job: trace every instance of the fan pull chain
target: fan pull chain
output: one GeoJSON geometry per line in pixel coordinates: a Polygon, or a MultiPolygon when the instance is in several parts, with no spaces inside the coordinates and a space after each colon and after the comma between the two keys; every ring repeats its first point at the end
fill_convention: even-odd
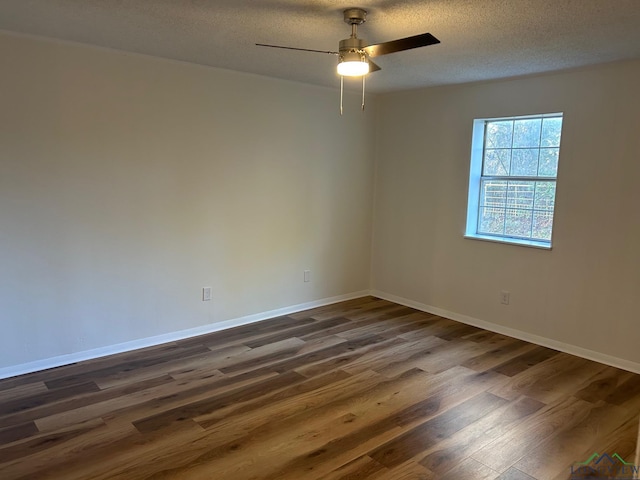
{"type": "Polygon", "coordinates": [[[344,77],[342,76],[340,76],[340,114],[342,117],[343,113],[343,89],[344,77]]]}
{"type": "Polygon", "coordinates": [[[365,106],[365,79],[366,75],[363,75],[362,78],[362,109],[364,112],[365,106]]]}

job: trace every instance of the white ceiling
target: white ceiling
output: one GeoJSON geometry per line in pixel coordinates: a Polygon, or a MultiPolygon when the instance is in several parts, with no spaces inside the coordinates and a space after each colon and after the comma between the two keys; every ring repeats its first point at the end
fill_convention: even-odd
{"type": "Polygon", "coordinates": [[[382,71],[371,74],[368,79],[368,91],[379,92],[510,77],[640,57],[640,0],[359,0],[353,1],[333,0],[0,0],[0,29],[96,45],[161,57],[321,85],[336,86],[339,80],[335,72],[336,57],[330,55],[256,47],[255,42],[337,51],[339,40],[349,36],[350,28],[342,19],[343,8],[358,6],[368,10],[367,22],[359,29],[359,36],[371,44],[428,32],[440,39],[441,44],[375,58],[382,71]]]}

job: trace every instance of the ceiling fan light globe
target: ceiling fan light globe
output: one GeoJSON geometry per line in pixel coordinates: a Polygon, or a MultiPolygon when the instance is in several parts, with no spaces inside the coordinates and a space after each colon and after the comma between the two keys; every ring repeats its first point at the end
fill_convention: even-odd
{"type": "Polygon", "coordinates": [[[369,64],[366,60],[364,61],[344,61],[339,63],[337,67],[337,71],[339,75],[356,77],[365,75],[369,73],[369,64]]]}

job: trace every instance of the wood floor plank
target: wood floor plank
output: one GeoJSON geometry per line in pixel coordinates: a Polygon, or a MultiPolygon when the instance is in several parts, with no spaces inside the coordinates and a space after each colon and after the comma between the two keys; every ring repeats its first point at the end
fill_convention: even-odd
{"type": "MultiPolygon", "coordinates": [[[[0,426],[5,426],[35,420],[37,425],[41,419],[54,416],[65,416],[69,415],[74,416],[78,411],[96,404],[99,404],[138,392],[143,392],[158,386],[165,386],[173,381],[171,377],[164,375],[160,377],[130,384],[106,390],[101,390],[91,393],[75,396],[62,398],[55,402],[45,403],[5,416],[0,416],[0,426]]],[[[83,421],[87,418],[83,417],[74,419],[73,421],[79,420],[83,421]]],[[[69,425],[67,421],[58,427],[69,425]]]]}
{"type": "Polygon", "coordinates": [[[418,455],[426,449],[432,447],[442,439],[447,438],[471,423],[475,422],[483,416],[506,403],[505,400],[488,393],[481,393],[405,433],[370,452],[370,457],[389,468],[393,468],[418,455]]]}
{"type": "Polygon", "coordinates": [[[427,449],[419,456],[423,456],[419,463],[438,475],[444,475],[469,456],[502,436],[507,432],[518,427],[524,420],[542,409],[545,405],[538,401],[527,397],[522,397],[498,408],[481,419],[460,430],[451,436],[436,443],[433,447],[427,449]]]}
{"type": "Polygon", "coordinates": [[[95,383],[97,379],[110,376],[120,372],[124,372],[159,364],[164,364],[172,359],[188,357],[189,356],[207,352],[207,347],[200,345],[188,348],[184,348],[178,347],[170,352],[165,352],[151,356],[144,356],[128,362],[124,364],[117,364],[99,369],[85,372],[68,375],[44,381],[48,388],[52,390],[65,388],[70,389],[74,387],[79,388],[91,383],[95,383]]]}
{"type": "Polygon", "coordinates": [[[386,468],[367,455],[364,455],[348,463],[337,468],[328,474],[321,477],[321,480],[363,480],[370,479],[386,468]]]}
{"type": "Polygon", "coordinates": [[[350,312],[387,305],[389,303],[384,300],[370,296],[362,297],[334,304],[327,305],[314,308],[300,312],[287,315],[296,320],[307,318],[321,319],[332,318],[345,315],[350,312]]]}
{"type": "Polygon", "coordinates": [[[30,437],[38,433],[38,428],[33,421],[7,427],[0,429],[0,445],[14,442],[20,440],[24,438],[30,437]]]}
{"type": "Polygon", "coordinates": [[[432,336],[420,341],[409,342],[401,339],[395,339],[394,343],[391,340],[387,342],[385,348],[381,349],[372,349],[361,356],[343,364],[342,368],[350,373],[354,373],[362,370],[371,369],[390,376],[414,368],[418,368],[416,361],[423,358],[428,355],[429,350],[446,342],[438,337],[432,336]]]}
{"type": "Polygon", "coordinates": [[[226,374],[247,371],[289,358],[297,354],[305,342],[295,337],[291,337],[273,343],[260,346],[238,355],[230,357],[217,363],[217,369],[226,374]]]}
{"type": "Polygon", "coordinates": [[[255,339],[243,342],[243,344],[251,348],[255,348],[291,338],[298,338],[318,332],[323,332],[330,328],[338,326],[351,324],[348,319],[338,317],[322,321],[318,321],[307,325],[293,328],[283,331],[276,332],[272,334],[259,337],[255,339]]]}
{"type": "Polygon", "coordinates": [[[305,353],[303,352],[299,355],[276,363],[268,367],[274,371],[281,373],[300,369],[303,367],[319,363],[352,352],[359,356],[358,350],[367,348],[386,341],[384,338],[374,335],[369,335],[356,340],[349,340],[345,342],[305,353]]]}
{"type": "MultiPolygon", "coordinates": [[[[338,368],[355,373],[359,371],[371,370],[368,365],[363,368],[358,368],[357,365],[364,365],[361,361],[364,357],[377,355],[381,352],[386,352],[396,347],[406,345],[406,341],[402,339],[396,338],[383,340],[366,346],[361,348],[350,350],[348,349],[342,353],[304,365],[298,366],[294,368],[295,371],[306,376],[311,376],[326,372],[338,368]]],[[[398,372],[401,373],[410,369],[413,367],[407,367],[398,372]]]]}
{"type": "Polygon", "coordinates": [[[400,334],[400,337],[410,341],[417,340],[430,336],[436,336],[441,337],[447,334],[450,329],[455,328],[460,324],[452,320],[440,317],[436,317],[421,328],[416,330],[400,334]]]}
{"type": "Polygon", "coordinates": [[[231,376],[205,374],[203,379],[199,374],[178,380],[166,388],[158,390],[149,390],[136,399],[142,400],[138,402],[132,402],[123,408],[101,415],[107,420],[123,419],[127,421],[132,421],[147,417],[152,413],[156,414],[173,410],[190,403],[207,400],[217,395],[222,395],[245,388],[278,376],[276,372],[261,370],[257,370],[230,377],[231,376]]]}
{"type": "Polygon", "coordinates": [[[431,316],[426,315],[409,308],[406,308],[381,315],[373,317],[369,316],[360,320],[352,321],[352,328],[336,334],[348,339],[358,338],[364,335],[378,335],[389,338],[392,338],[402,333],[412,331],[434,321],[431,316]]]}
{"type": "Polygon", "coordinates": [[[163,375],[167,375],[173,378],[188,376],[192,372],[203,369],[203,365],[209,365],[214,362],[218,365],[225,364],[232,358],[252,349],[243,345],[235,345],[214,351],[208,350],[198,354],[181,357],[167,361],[166,363],[153,365],[146,367],[136,368],[132,370],[118,372],[112,375],[102,377],[96,380],[96,384],[103,390],[134,383],[159,377],[163,375]]]}
{"type": "MultiPolygon", "coordinates": [[[[40,411],[35,421],[40,432],[52,432],[58,429],[99,418],[112,419],[117,416],[121,418],[126,416],[128,422],[141,416],[147,412],[157,409],[161,404],[163,408],[168,408],[176,401],[179,405],[184,401],[177,395],[172,398],[168,398],[175,387],[176,382],[170,377],[168,382],[163,377],[157,381],[153,379],[135,384],[138,389],[133,389],[131,385],[114,388],[104,392],[110,394],[94,398],[95,402],[87,403],[72,409],[40,411]]],[[[213,378],[209,376],[204,381],[198,379],[181,382],[181,386],[189,393],[189,398],[197,397],[198,395],[208,397],[213,378]]],[[[218,373],[217,379],[223,379],[222,375],[218,373]]]]}
{"type": "Polygon", "coordinates": [[[99,387],[92,381],[85,381],[87,382],[53,390],[48,389],[46,392],[37,393],[24,398],[17,398],[12,400],[4,401],[0,404],[0,417],[11,415],[46,405],[52,404],[62,400],[73,398],[85,394],[99,392],[99,387]]]}
{"type": "MultiPolygon", "coordinates": [[[[236,432],[235,425],[224,422],[216,424],[197,440],[190,443],[189,453],[186,460],[193,459],[180,468],[190,476],[197,476],[211,468],[211,464],[215,464],[215,468],[222,476],[249,478],[256,476],[260,478],[301,478],[299,470],[292,468],[285,468],[289,459],[283,454],[294,446],[296,454],[300,455],[307,449],[320,448],[327,438],[331,438],[337,430],[346,435],[360,424],[353,421],[359,417],[350,412],[362,405],[368,411],[370,405],[382,396],[387,397],[393,402],[398,402],[397,397],[390,394],[403,384],[411,385],[411,380],[417,375],[427,375],[423,372],[415,371],[393,381],[372,384],[370,388],[365,391],[314,409],[308,409],[284,418],[272,415],[261,415],[252,429],[226,443],[217,443],[217,439],[230,438],[229,430],[236,432]],[[253,462],[258,458],[262,459],[265,445],[269,445],[270,456],[268,463],[262,462],[257,472],[253,462]]],[[[160,462],[153,466],[161,470],[163,475],[172,475],[178,465],[185,461],[185,455],[176,455],[170,443],[160,462]]],[[[319,465],[309,462],[301,462],[300,467],[307,473],[319,465]]],[[[127,475],[135,475],[135,472],[126,472],[127,475]]]]}
{"type": "Polygon", "coordinates": [[[500,473],[504,472],[519,461],[535,448],[564,429],[569,428],[587,417],[594,405],[568,396],[561,402],[550,405],[523,421],[518,429],[509,431],[493,442],[473,454],[471,457],[500,473]]]}
{"type": "Polygon", "coordinates": [[[82,457],[86,451],[90,451],[92,444],[102,446],[129,437],[135,429],[130,425],[122,427],[117,430],[108,428],[101,418],[90,422],[76,424],[53,433],[36,435],[31,438],[0,448],[0,457],[2,461],[0,468],[4,479],[23,478],[66,478],[54,475],[53,471],[57,465],[69,465],[69,456],[74,457],[74,465],[86,458],[82,457]]]}
{"type": "Polygon", "coordinates": [[[515,468],[535,478],[550,478],[557,472],[576,461],[575,456],[576,450],[585,450],[593,443],[592,438],[604,438],[611,432],[622,425],[629,419],[627,412],[620,408],[607,404],[602,403],[593,406],[585,417],[581,420],[560,431],[546,441],[528,450],[527,455],[520,459],[514,464],[515,468]]]}
{"type": "MultiPolygon", "coordinates": [[[[528,475],[520,471],[515,468],[511,467],[505,472],[503,474],[496,478],[496,480],[535,480],[535,478],[528,475]]],[[[565,479],[566,480],[566,476],[565,479]]]]}
{"type": "Polygon", "coordinates": [[[344,458],[345,454],[349,458],[356,458],[376,444],[396,437],[404,431],[441,413],[456,403],[460,403],[481,389],[481,383],[475,375],[457,370],[445,372],[437,376],[431,376],[415,368],[393,380],[382,382],[379,387],[385,387],[389,393],[385,393],[379,388],[362,396],[350,405],[348,411],[353,417],[339,439],[333,439],[287,463],[273,478],[283,478],[287,475],[302,477],[308,474],[310,468],[321,469],[328,459],[344,458]],[[426,388],[432,393],[423,400],[416,402],[416,391],[426,388]],[[376,399],[375,403],[364,400],[376,399]],[[446,391],[447,397],[443,398],[446,391]]]}
{"type": "MultiPolygon", "coordinates": [[[[356,453],[350,453],[348,446],[361,446],[364,440],[371,436],[371,431],[359,432],[362,419],[371,420],[371,406],[375,405],[375,418],[384,419],[386,414],[412,401],[420,384],[415,382],[418,377],[430,382],[430,376],[418,370],[406,373],[397,379],[379,382],[368,389],[338,402],[332,402],[317,409],[307,410],[284,419],[276,418],[281,436],[288,438],[294,437],[305,440],[305,449],[313,449],[292,462],[289,462],[270,474],[264,473],[259,478],[306,478],[314,469],[320,475],[327,464],[324,458],[329,457],[331,462],[336,461],[336,455],[346,454],[350,458],[360,455],[356,453]],[[323,439],[332,437],[337,428],[343,433],[340,448],[331,449],[322,446],[323,439]],[[341,416],[330,421],[337,413],[341,416]],[[314,433],[310,436],[305,432],[309,431],[314,433]],[[358,433],[348,434],[353,431],[358,433]]],[[[226,457],[224,464],[229,473],[239,474],[239,467],[234,459],[239,454],[250,454],[242,449],[252,449],[252,443],[247,444],[246,440],[238,440],[228,445],[219,447],[216,451],[206,451],[199,457],[201,462],[215,456],[226,457]]],[[[274,432],[270,425],[259,425],[246,435],[254,442],[270,443],[268,439],[274,432]]],[[[455,371],[446,377],[443,375],[438,381],[443,385],[455,378],[455,371]]],[[[386,422],[379,430],[383,432],[390,428],[396,428],[397,421],[386,422]]],[[[279,445],[288,442],[282,438],[275,442],[279,445]]],[[[403,413],[404,421],[408,421],[407,413],[403,413]]],[[[413,415],[421,415],[419,410],[415,410],[413,415]]],[[[218,424],[216,433],[220,433],[218,424]]]]}
{"type": "Polygon", "coordinates": [[[306,317],[298,319],[295,319],[290,316],[285,316],[272,319],[268,322],[260,322],[236,327],[226,330],[194,338],[181,341],[180,345],[204,345],[212,349],[220,348],[228,345],[241,343],[250,341],[264,336],[315,323],[315,319],[306,317]]]}
{"type": "MultiPolygon", "coordinates": [[[[461,364],[471,358],[485,353],[485,348],[480,344],[463,340],[449,341],[444,340],[444,343],[438,344],[429,343],[434,346],[425,349],[422,354],[413,358],[411,364],[416,367],[432,373],[437,373],[461,364]]],[[[398,367],[403,368],[401,364],[390,365],[380,370],[383,373],[393,375],[396,371],[398,367]]]]}
{"type": "Polygon", "coordinates": [[[633,375],[632,377],[622,381],[610,394],[606,396],[604,400],[608,403],[626,408],[635,411],[640,410],[640,375],[633,375]]]}
{"type": "Polygon", "coordinates": [[[437,335],[444,340],[448,340],[448,341],[474,335],[481,332],[482,330],[476,327],[468,325],[463,324],[459,324],[454,327],[448,329],[444,332],[437,335]]]}
{"type": "Polygon", "coordinates": [[[36,433],[26,440],[7,445],[0,446],[0,456],[3,462],[3,468],[12,461],[29,457],[39,452],[49,452],[57,446],[65,443],[70,439],[84,434],[97,428],[101,428],[105,427],[105,422],[101,419],[96,419],[88,422],[79,422],[69,427],[59,429],[54,433],[36,433]]]}
{"type": "Polygon", "coordinates": [[[175,422],[179,422],[217,410],[241,399],[255,398],[305,380],[303,376],[294,372],[288,372],[227,393],[182,405],[178,407],[134,421],[134,426],[142,433],[158,430],[175,422]]]}
{"type": "Polygon", "coordinates": [[[514,376],[527,370],[532,367],[553,357],[559,354],[559,352],[540,346],[536,346],[536,347],[514,358],[508,360],[492,369],[494,371],[507,376],[514,376]]]}
{"type": "Polygon", "coordinates": [[[436,480],[439,478],[434,474],[427,470],[422,466],[413,461],[408,461],[391,469],[382,470],[378,472],[371,477],[374,480],[436,480]]]}
{"type": "Polygon", "coordinates": [[[2,392],[13,389],[19,386],[30,384],[36,382],[52,381],[64,377],[85,373],[89,371],[112,367],[117,365],[121,369],[132,360],[138,359],[142,357],[155,357],[164,355],[166,353],[170,355],[175,349],[180,348],[173,341],[169,343],[128,352],[108,356],[70,364],[9,378],[0,380],[0,392],[2,392]]]}
{"type": "Polygon", "coordinates": [[[11,388],[10,389],[0,390],[0,398],[2,403],[3,403],[18,399],[24,399],[42,394],[48,391],[48,389],[43,381],[35,381],[32,383],[28,383],[11,388]]]}
{"type": "Polygon", "coordinates": [[[289,315],[293,318],[302,318],[308,316],[316,320],[324,320],[337,317],[344,317],[351,320],[366,319],[382,314],[391,309],[401,307],[397,305],[392,305],[388,302],[384,300],[372,298],[371,300],[362,303],[348,306],[342,310],[330,307],[315,309],[296,315],[289,315]]]}
{"type": "Polygon", "coordinates": [[[640,376],[369,296],[148,348],[0,380],[0,479],[133,480],[155,478],[261,480],[369,479],[374,480],[566,480],[572,466],[596,453],[618,454],[628,462],[640,462],[637,457],[640,410],[640,376]]]}
{"type": "Polygon", "coordinates": [[[475,460],[471,458],[466,458],[459,463],[452,469],[449,472],[438,478],[441,480],[458,480],[462,479],[485,480],[495,480],[499,474],[495,471],[475,460]]]}
{"type": "Polygon", "coordinates": [[[270,422],[285,422],[298,421],[303,422],[306,415],[317,415],[320,409],[329,408],[339,411],[337,404],[358,395],[366,395],[366,391],[380,386],[380,376],[373,371],[363,372],[358,375],[350,375],[338,370],[314,378],[272,394],[231,404],[227,407],[193,418],[196,422],[206,429],[215,428],[216,432],[229,432],[225,434],[227,441],[233,441],[250,432],[254,433],[265,424],[266,418],[270,422]],[[269,417],[264,417],[267,410],[269,417]]]}
{"type": "MultiPolygon", "coordinates": [[[[598,437],[591,437],[591,445],[580,451],[578,449],[574,450],[570,460],[560,467],[554,476],[548,477],[554,480],[567,480],[572,468],[579,462],[583,462],[589,458],[595,453],[614,455],[617,454],[626,461],[640,466],[640,460],[637,455],[639,435],[638,415],[633,415],[629,420],[604,436],[598,437]]],[[[624,476],[632,478],[629,474],[624,476]]],[[[569,454],[565,456],[569,459],[569,454]]]]}
{"type": "Polygon", "coordinates": [[[103,429],[97,429],[92,433],[79,435],[59,445],[50,451],[31,456],[29,460],[33,462],[34,478],[76,480],[93,479],[140,479],[149,477],[150,468],[138,468],[143,464],[153,465],[155,461],[155,449],[165,443],[172,443],[176,445],[187,445],[191,438],[203,431],[195,422],[186,422],[169,426],[164,431],[141,434],[130,424],[119,423],[110,425],[108,422],[103,429]],[[122,476],[119,471],[135,465],[136,476],[126,474],[122,476]],[[73,462],[68,461],[69,456],[75,457],[73,462]],[[146,459],[143,463],[140,459],[146,459]]]}
{"type": "Polygon", "coordinates": [[[405,306],[391,303],[392,302],[384,302],[373,308],[363,308],[350,312],[348,312],[343,316],[351,320],[358,321],[385,318],[390,315],[396,315],[401,316],[405,315],[411,311],[415,311],[405,306]]]}
{"type": "Polygon", "coordinates": [[[500,388],[493,388],[491,392],[504,398],[511,399],[526,395],[546,403],[550,403],[578,390],[586,382],[594,378],[607,367],[601,364],[564,353],[560,353],[531,367],[527,370],[513,376],[511,380],[500,388]]]}
{"type": "MultiPolygon", "coordinates": [[[[595,403],[609,399],[611,404],[622,403],[615,400],[615,396],[619,390],[623,385],[634,377],[634,374],[612,367],[606,367],[596,375],[585,380],[585,382],[577,387],[574,396],[583,400],[595,403]]],[[[629,395],[626,399],[633,398],[633,395],[629,395]]]]}
{"type": "Polygon", "coordinates": [[[483,345],[495,347],[475,357],[472,357],[462,362],[462,365],[477,371],[483,371],[492,369],[516,357],[527,353],[538,347],[519,340],[506,337],[500,338],[500,341],[479,342],[483,345]]]}

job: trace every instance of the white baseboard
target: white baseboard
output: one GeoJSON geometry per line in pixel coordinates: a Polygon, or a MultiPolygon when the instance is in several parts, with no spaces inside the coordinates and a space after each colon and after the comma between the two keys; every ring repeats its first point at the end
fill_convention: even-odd
{"type": "Polygon", "coordinates": [[[284,315],[370,295],[456,321],[539,345],[574,355],[635,373],[640,374],[640,364],[627,360],[515,329],[425,304],[376,290],[366,291],[367,290],[295,305],[194,328],[108,346],[8,367],[0,368],[0,379],[11,377],[111,355],[154,346],[261,321],[284,315]]]}
{"type": "Polygon", "coordinates": [[[227,329],[257,322],[309,309],[328,305],[369,295],[369,290],[326,298],[237,318],[184,330],[103,347],[26,363],[8,367],[0,368],[0,379],[7,378],[70,364],[83,361],[154,346],[227,329]]]}
{"type": "Polygon", "coordinates": [[[371,290],[370,295],[419,310],[490,331],[508,336],[570,354],[635,373],[640,374],[640,364],[624,359],[555,340],[475,318],[428,305],[376,290],[371,290]]]}

